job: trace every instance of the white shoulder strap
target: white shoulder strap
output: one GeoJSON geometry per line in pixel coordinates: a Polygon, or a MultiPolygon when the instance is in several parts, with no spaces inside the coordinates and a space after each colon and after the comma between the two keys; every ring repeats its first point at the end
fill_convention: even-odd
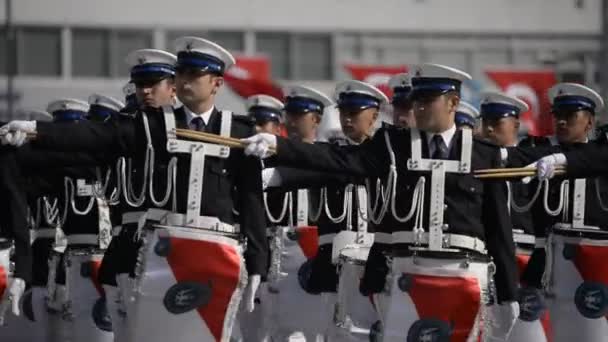
{"type": "Polygon", "coordinates": [[[297,226],[300,227],[304,226],[308,226],[308,221],[309,201],[308,190],[304,189],[298,189],[297,192],[297,226]]]}
{"type": "Polygon", "coordinates": [[[167,138],[168,141],[173,139],[177,139],[176,132],[176,125],[174,111],[172,106],[163,106],[164,119],[165,123],[167,138]]]}
{"type": "Polygon", "coordinates": [[[552,146],[560,145],[559,144],[559,143],[556,137],[557,136],[551,136],[550,135],[549,140],[552,146]]]}
{"type": "Polygon", "coordinates": [[[231,111],[223,110],[221,112],[221,122],[220,135],[226,137],[230,137],[231,134],[232,120],[233,113],[231,111]]]}

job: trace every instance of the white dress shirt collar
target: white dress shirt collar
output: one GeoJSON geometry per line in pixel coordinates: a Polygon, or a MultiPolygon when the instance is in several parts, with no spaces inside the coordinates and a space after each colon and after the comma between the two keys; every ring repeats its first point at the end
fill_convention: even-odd
{"type": "Polygon", "coordinates": [[[206,126],[208,124],[211,116],[215,108],[213,106],[207,111],[203,113],[195,113],[188,108],[188,107],[184,106],[184,110],[186,114],[188,124],[191,125],[192,120],[197,117],[201,117],[206,126]]]}

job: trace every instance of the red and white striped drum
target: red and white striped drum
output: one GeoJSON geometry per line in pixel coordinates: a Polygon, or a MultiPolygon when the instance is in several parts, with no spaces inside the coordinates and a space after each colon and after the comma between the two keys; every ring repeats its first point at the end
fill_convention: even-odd
{"type": "Polygon", "coordinates": [[[0,299],[4,295],[4,291],[5,291],[8,285],[8,281],[10,268],[10,250],[11,246],[8,241],[0,241],[0,257],[0,299]]]}
{"type": "MultiPolygon", "coordinates": [[[[551,330],[549,312],[546,306],[546,302],[543,291],[530,287],[520,283],[518,302],[520,306],[520,315],[515,324],[508,339],[509,342],[547,342],[551,341],[551,330]]],[[[534,248],[535,240],[534,236],[521,233],[514,233],[514,240],[516,247],[516,252],[517,264],[520,276],[520,278],[527,266],[534,248]]]]}
{"type": "Polygon", "coordinates": [[[325,311],[328,307],[327,302],[321,295],[307,293],[301,285],[306,280],[300,280],[299,277],[305,278],[306,274],[310,274],[310,258],[315,256],[318,246],[317,227],[301,227],[295,228],[283,227],[283,238],[281,258],[281,271],[284,275],[274,286],[270,296],[272,303],[272,316],[276,318],[276,326],[272,328],[273,339],[279,341],[294,340],[321,341],[330,321],[329,316],[325,311]],[[320,314],[310,315],[311,311],[320,314]]]}
{"type": "Polygon", "coordinates": [[[174,340],[178,337],[180,342],[219,342],[229,341],[236,314],[247,279],[242,254],[242,246],[236,239],[206,230],[156,225],[146,231],[136,271],[137,278],[135,288],[132,315],[129,319],[128,333],[130,341],[164,342],[174,340]]]}
{"type": "Polygon", "coordinates": [[[554,294],[554,299],[549,304],[554,342],[577,341],[595,342],[606,341],[608,334],[608,262],[608,235],[604,232],[597,232],[581,233],[578,237],[568,232],[554,229],[550,241],[550,253],[546,256],[551,260],[548,290],[554,294]]]}
{"type": "Polygon", "coordinates": [[[483,302],[482,289],[484,293],[488,287],[488,263],[462,259],[438,259],[419,256],[415,257],[394,257],[392,264],[392,274],[390,278],[390,294],[383,320],[383,342],[400,342],[437,341],[468,342],[477,341],[481,324],[483,302]]]}
{"type": "MultiPolygon", "coordinates": [[[[5,326],[0,326],[0,341],[23,342],[50,342],[55,340],[49,339],[48,335],[49,327],[49,316],[46,307],[46,300],[47,288],[35,286],[25,292],[22,301],[23,302],[21,316],[16,317],[8,312],[5,317],[5,326]]],[[[10,251],[10,246],[3,246],[0,250],[0,296],[5,291],[8,282],[11,275],[9,271],[10,263],[9,257],[10,251]]]]}
{"type": "Polygon", "coordinates": [[[105,292],[98,280],[98,274],[103,256],[103,251],[88,249],[68,249],[65,256],[66,278],[66,284],[68,299],[63,317],[70,328],[70,335],[73,341],[102,342],[110,342],[114,340],[109,312],[107,308],[105,292]]]}
{"type": "Polygon", "coordinates": [[[375,322],[380,319],[369,299],[360,294],[359,285],[360,281],[363,276],[365,264],[370,251],[370,247],[352,247],[343,249],[340,253],[339,260],[339,278],[337,302],[335,322],[338,326],[347,330],[352,340],[368,341],[369,337],[370,329],[375,322]]]}

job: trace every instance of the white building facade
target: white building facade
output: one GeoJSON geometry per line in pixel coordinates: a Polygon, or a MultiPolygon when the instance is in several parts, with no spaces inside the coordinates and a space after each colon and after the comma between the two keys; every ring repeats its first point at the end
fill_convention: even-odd
{"type": "MultiPolygon", "coordinates": [[[[595,86],[600,43],[602,5],[600,0],[311,0],[304,1],[284,0],[172,0],[160,1],[138,0],[13,0],[11,20],[15,28],[16,50],[8,49],[5,38],[7,31],[0,28],[0,121],[10,118],[5,109],[8,96],[6,89],[7,55],[15,53],[16,67],[14,102],[17,110],[43,109],[48,102],[59,97],[87,98],[94,91],[121,98],[121,88],[129,77],[124,58],[129,51],[139,48],[171,49],[170,42],[179,35],[194,35],[212,39],[235,53],[267,56],[271,64],[271,77],[279,82],[302,82],[316,86],[329,93],[336,81],[351,77],[342,67],[346,63],[381,65],[399,65],[427,62],[447,64],[467,71],[483,85],[485,68],[492,66],[527,68],[549,67],[556,70],[559,80],[584,82],[595,86]]],[[[236,111],[243,110],[242,101],[228,90],[220,98],[220,104],[236,111]]],[[[7,20],[4,6],[0,11],[0,22],[7,20]]]]}

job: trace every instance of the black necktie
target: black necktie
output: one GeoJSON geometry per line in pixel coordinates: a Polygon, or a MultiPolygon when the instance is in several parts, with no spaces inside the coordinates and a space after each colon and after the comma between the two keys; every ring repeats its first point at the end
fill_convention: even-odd
{"type": "Polygon", "coordinates": [[[206,125],[202,117],[196,117],[192,119],[190,123],[192,129],[197,130],[195,131],[200,131],[204,132],[206,127],[206,125]]]}
{"type": "Polygon", "coordinates": [[[433,151],[432,159],[448,159],[449,156],[448,149],[443,139],[440,135],[434,135],[432,139],[431,144],[434,148],[434,153],[433,151]]]}

